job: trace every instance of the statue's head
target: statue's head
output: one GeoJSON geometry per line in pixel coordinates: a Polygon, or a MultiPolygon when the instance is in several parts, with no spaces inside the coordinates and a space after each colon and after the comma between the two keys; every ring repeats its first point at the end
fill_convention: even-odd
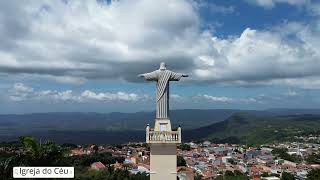
{"type": "Polygon", "coordinates": [[[163,62],[160,63],[160,68],[158,69],[162,70],[166,70],[166,64],[163,62]]]}

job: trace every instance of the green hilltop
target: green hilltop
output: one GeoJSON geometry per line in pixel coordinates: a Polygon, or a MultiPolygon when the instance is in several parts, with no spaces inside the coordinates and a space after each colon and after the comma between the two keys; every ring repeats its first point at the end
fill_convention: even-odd
{"type": "Polygon", "coordinates": [[[186,138],[194,139],[196,137],[198,138],[211,140],[219,142],[224,142],[250,144],[261,144],[273,142],[278,141],[287,141],[292,140],[293,136],[298,136],[303,134],[314,133],[318,133],[320,130],[320,115],[310,115],[306,114],[298,115],[274,116],[259,116],[245,112],[239,112],[232,115],[232,116],[221,122],[215,123],[211,125],[203,127],[187,132],[185,132],[189,134],[186,138]],[[190,136],[194,136],[193,138],[190,136]]]}

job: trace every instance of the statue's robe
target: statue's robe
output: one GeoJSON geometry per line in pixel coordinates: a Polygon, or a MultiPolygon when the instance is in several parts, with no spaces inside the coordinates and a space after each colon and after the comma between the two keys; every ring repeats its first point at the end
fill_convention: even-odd
{"type": "Polygon", "coordinates": [[[157,101],[156,118],[168,119],[169,117],[169,81],[178,81],[181,79],[182,75],[181,73],[177,73],[167,70],[157,70],[152,72],[143,74],[146,80],[153,81],[157,81],[157,96],[156,94],[157,101]]]}

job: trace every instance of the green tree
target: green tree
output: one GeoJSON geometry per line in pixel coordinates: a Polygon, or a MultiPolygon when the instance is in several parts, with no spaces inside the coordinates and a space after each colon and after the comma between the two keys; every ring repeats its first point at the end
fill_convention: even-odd
{"type": "Polygon", "coordinates": [[[23,153],[16,153],[9,157],[2,159],[0,163],[0,179],[12,179],[12,168],[15,166],[54,166],[63,165],[65,166],[70,164],[60,164],[64,158],[64,155],[62,149],[54,143],[50,141],[46,141],[44,144],[40,144],[32,137],[19,137],[22,147],[23,153]]]}
{"type": "Polygon", "coordinates": [[[320,178],[320,169],[314,169],[310,171],[307,175],[307,180],[319,180],[320,178]]]}
{"type": "Polygon", "coordinates": [[[149,176],[145,173],[139,173],[130,175],[129,171],[125,170],[121,170],[119,169],[115,170],[111,168],[105,168],[107,169],[96,171],[98,170],[88,170],[85,168],[76,168],[75,171],[76,171],[75,175],[75,179],[78,180],[148,180],[149,178],[149,176]]]}
{"type": "Polygon", "coordinates": [[[234,173],[231,171],[227,170],[224,175],[228,177],[229,176],[234,176],[234,173]]]}
{"type": "Polygon", "coordinates": [[[40,146],[37,142],[33,137],[28,137],[28,136],[26,137],[21,137],[19,138],[21,143],[22,143],[24,148],[28,154],[32,159],[35,159],[39,157],[40,153],[40,146]]]}
{"type": "Polygon", "coordinates": [[[83,167],[90,166],[92,163],[100,161],[101,162],[106,165],[113,164],[116,162],[116,158],[111,155],[113,154],[109,153],[95,153],[92,155],[86,155],[71,157],[75,159],[71,160],[73,161],[74,165],[82,166],[83,167]]]}
{"type": "Polygon", "coordinates": [[[283,172],[281,176],[281,180],[295,180],[294,175],[290,173],[286,172],[283,172]]]}
{"type": "Polygon", "coordinates": [[[108,171],[104,170],[97,171],[95,170],[89,170],[83,173],[75,173],[75,179],[78,180],[104,180],[108,177],[110,177],[110,173],[108,171]]]}
{"type": "Polygon", "coordinates": [[[272,150],[272,154],[282,159],[298,163],[302,161],[302,158],[300,156],[294,155],[290,155],[287,153],[288,149],[284,148],[274,148],[276,149],[272,150]]]}
{"type": "Polygon", "coordinates": [[[149,180],[150,179],[148,175],[145,173],[140,173],[140,172],[136,174],[130,176],[130,180],[149,180]]]}
{"type": "Polygon", "coordinates": [[[270,175],[266,172],[264,172],[260,175],[263,177],[268,177],[270,175]]]}
{"type": "Polygon", "coordinates": [[[231,164],[235,165],[236,163],[234,159],[227,159],[227,162],[231,164]]]}
{"type": "Polygon", "coordinates": [[[309,156],[308,156],[306,160],[309,164],[320,164],[320,154],[313,154],[309,156]]]}
{"type": "Polygon", "coordinates": [[[95,154],[98,153],[99,147],[97,145],[93,145],[93,150],[95,154]]]}
{"type": "Polygon", "coordinates": [[[182,144],[178,147],[182,150],[185,151],[190,151],[191,149],[190,145],[188,144],[184,144],[186,143],[182,144]]]}
{"type": "Polygon", "coordinates": [[[184,158],[181,156],[177,156],[177,166],[186,166],[186,162],[184,158]]]}
{"type": "Polygon", "coordinates": [[[35,138],[27,136],[28,137],[20,137],[20,140],[23,145],[24,152],[26,152],[24,157],[27,161],[27,165],[32,166],[50,166],[59,165],[59,161],[63,158],[64,158],[64,153],[61,147],[57,146],[54,142],[50,141],[46,141],[45,143],[41,144],[38,143],[35,138]]]}
{"type": "Polygon", "coordinates": [[[244,174],[239,171],[235,170],[237,171],[231,172],[233,171],[227,171],[223,174],[225,175],[218,176],[215,180],[248,180],[248,177],[244,174]]]}

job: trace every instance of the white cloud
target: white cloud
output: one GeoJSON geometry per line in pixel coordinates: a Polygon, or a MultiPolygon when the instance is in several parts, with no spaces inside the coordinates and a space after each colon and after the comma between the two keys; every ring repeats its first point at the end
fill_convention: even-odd
{"type": "Polygon", "coordinates": [[[222,96],[214,96],[206,94],[201,94],[203,95],[198,95],[193,98],[204,100],[211,102],[218,103],[230,103],[235,104],[244,103],[248,104],[257,103],[262,103],[261,101],[256,98],[252,97],[244,98],[238,98],[222,96]]]}
{"type": "Polygon", "coordinates": [[[290,86],[294,87],[298,87],[306,89],[320,89],[320,81],[319,77],[309,77],[307,78],[301,78],[291,79],[287,79],[276,83],[284,83],[290,86]]]}
{"type": "Polygon", "coordinates": [[[13,88],[15,92],[28,93],[33,92],[33,88],[26,86],[22,83],[15,83],[13,88]]]}
{"type": "Polygon", "coordinates": [[[210,96],[206,94],[202,96],[206,99],[208,99],[212,101],[225,102],[230,102],[235,101],[231,98],[225,97],[224,96],[220,97],[210,96]]]}
{"type": "MultiPolygon", "coordinates": [[[[169,67],[173,67],[177,71],[189,73],[192,80],[208,83],[221,83],[243,85],[257,85],[275,84],[299,86],[307,87],[320,88],[320,84],[313,81],[320,78],[320,42],[319,19],[315,19],[308,24],[296,22],[291,22],[266,30],[255,30],[247,27],[240,35],[227,38],[219,38],[202,29],[201,22],[196,6],[188,0],[174,1],[167,0],[161,1],[145,0],[131,1],[127,0],[113,1],[109,4],[97,1],[29,1],[25,3],[14,1],[0,1],[0,72],[10,75],[20,75],[24,77],[45,78],[65,83],[82,83],[89,79],[124,79],[128,81],[139,81],[135,75],[153,70],[160,61],[166,61],[169,67]]],[[[254,2],[260,6],[271,7],[278,3],[287,3],[292,5],[309,4],[307,0],[262,0],[254,2]]],[[[103,94],[95,93],[91,98],[107,97],[103,94]]],[[[135,98],[128,95],[129,100],[135,98]]]]}
{"type": "Polygon", "coordinates": [[[22,101],[31,97],[29,96],[34,93],[34,92],[33,88],[23,85],[25,84],[19,83],[15,83],[13,87],[11,91],[10,89],[10,99],[14,101],[22,101]]]}
{"type": "Polygon", "coordinates": [[[182,103],[187,101],[190,99],[186,96],[184,96],[177,94],[170,94],[170,100],[171,102],[175,102],[182,103]]]}
{"type": "MultiPolygon", "coordinates": [[[[91,90],[87,90],[80,92],[75,92],[71,90],[58,91],[56,90],[38,90],[22,83],[16,83],[8,91],[8,96],[11,101],[20,103],[21,102],[28,102],[37,103],[52,104],[79,103],[77,104],[96,103],[116,103],[121,102],[130,103],[134,103],[138,102],[143,104],[152,102],[155,103],[155,97],[148,94],[141,94],[126,92],[95,92],[91,90]]],[[[196,102],[226,105],[226,104],[239,105],[247,104],[250,105],[257,105],[277,103],[282,103],[293,98],[303,97],[297,92],[289,88],[288,91],[284,93],[274,94],[261,94],[256,96],[248,97],[239,97],[217,96],[212,95],[208,94],[188,95],[171,94],[170,97],[173,104],[192,104],[196,102]]]]}
{"type": "Polygon", "coordinates": [[[29,100],[36,101],[49,101],[53,102],[66,101],[72,101],[79,102],[83,100],[79,97],[75,96],[72,91],[73,90],[68,90],[60,92],[54,90],[54,91],[51,90],[37,91],[32,88],[21,83],[18,83],[14,84],[13,88],[9,90],[9,98],[13,101],[18,101],[16,102],[23,101],[31,101],[29,100]]]}
{"type": "Polygon", "coordinates": [[[215,102],[219,102],[230,103],[234,101],[234,99],[227,97],[222,96],[220,97],[213,96],[205,94],[200,97],[203,97],[205,99],[215,102]]]}
{"type": "Polygon", "coordinates": [[[145,100],[149,100],[147,95],[139,95],[134,93],[118,92],[112,93],[110,92],[98,93],[88,90],[84,91],[80,94],[76,93],[71,90],[62,91],[50,90],[37,90],[37,91],[32,88],[21,83],[15,83],[13,88],[9,90],[9,98],[13,101],[19,102],[22,101],[27,101],[50,102],[63,102],[67,101],[74,102],[82,102],[82,103],[98,101],[99,102],[133,102],[145,100]]]}
{"type": "Polygon", "coordinates": [[[316,16],[320,16],[320,2],[315,3],[309,4],[309,6],[307,6],[307,8],[311,13],[311,14],[316,16]]]}
{"type": "Polygon", "coordinates": [[[207,8],[211,13],[224,14],[230,14],[235,12],[235,7],[233,6],[226,6],[218,5],[214,3],[210,2],[210,3],[206,1],[198,1],[194,2],[191,2],[194,6],[195,7],[198,9],[207,8]]]}
{"type": "Polygon", "coordinates": [[[116,92],[118,93],[96,93],[89,90],[85,90],[81,95],[82,98],[85,99],[89,99],[103,101],[137,101],[141,99],[142,97],[134,93],[116,92]]]}
{"type": "Polygon", "coordinates": [[[286,96],[291,97],[298,96],[298,93],[295,91],[289,89],[288,91],[283,94],[286,96]]]}
{"type": "Polygon", "coordinates": [[[320,68],[320,52],[318,48],[320,37],[313,33],[311,28],[297,23],[294,28],[292,24],[288,23],[276,29],[268,31],[259,31],[248,28],[238,37],[226,39],[213,38],[213,46],[219,52],[214,59],[215,65],[211,68],[206,61],[197,61],[197,69],[194,70],[194,74],[200,79],[207,81],[226,82],[240,84],[267,84],[271,82],[281,81],[285,86],[289,80],[302,79],[306,81],[311,77],[320,77],[320,73],[318,69],[320,68]],[[289,36],[294,36],[296,40],[287,39],[289,36]]]}
{"type": "Polygon", "coordinates": [[[310,3],[310,0],[246,0],[247,2],[258,5],[259,6],[261,6],[265,8],[271,8],[275,6],[277,4],[281,3],[285,3],[287,4],[296,6],[303,5],[310,3]]]}
{"type": "Polygon", "coordinates": [[[199,23],[198,15],[191,4],[186,1],[153,1],[147,0],[131,1],[127,0],[113,1],[109,4],[95,1],[31,1],[25,4],[18,1],[1,2],[0,9],[14,8],[17,16],[13,16],[12,11],[7,10],[0,14],[0,29],[2,42],[0,48],[0,58],[5,60],[0,65],[1,72],[32,74],[43,76],[48,75],[58,77],[81,77],[87,79],[99,78],[110,79],[130,79],[154,66],[155,62],[169,60],[179,68],[187,67],[191,63],[192,57],[200,52],[210,51],[205,35],[198,31],[199,23]],[[23,16],[23,22],[18,19],[23,16]],[[22,28],[17,30],[16,26],[22,28]],[[12,34],[14,30],[16,34],[12,34]]]}

